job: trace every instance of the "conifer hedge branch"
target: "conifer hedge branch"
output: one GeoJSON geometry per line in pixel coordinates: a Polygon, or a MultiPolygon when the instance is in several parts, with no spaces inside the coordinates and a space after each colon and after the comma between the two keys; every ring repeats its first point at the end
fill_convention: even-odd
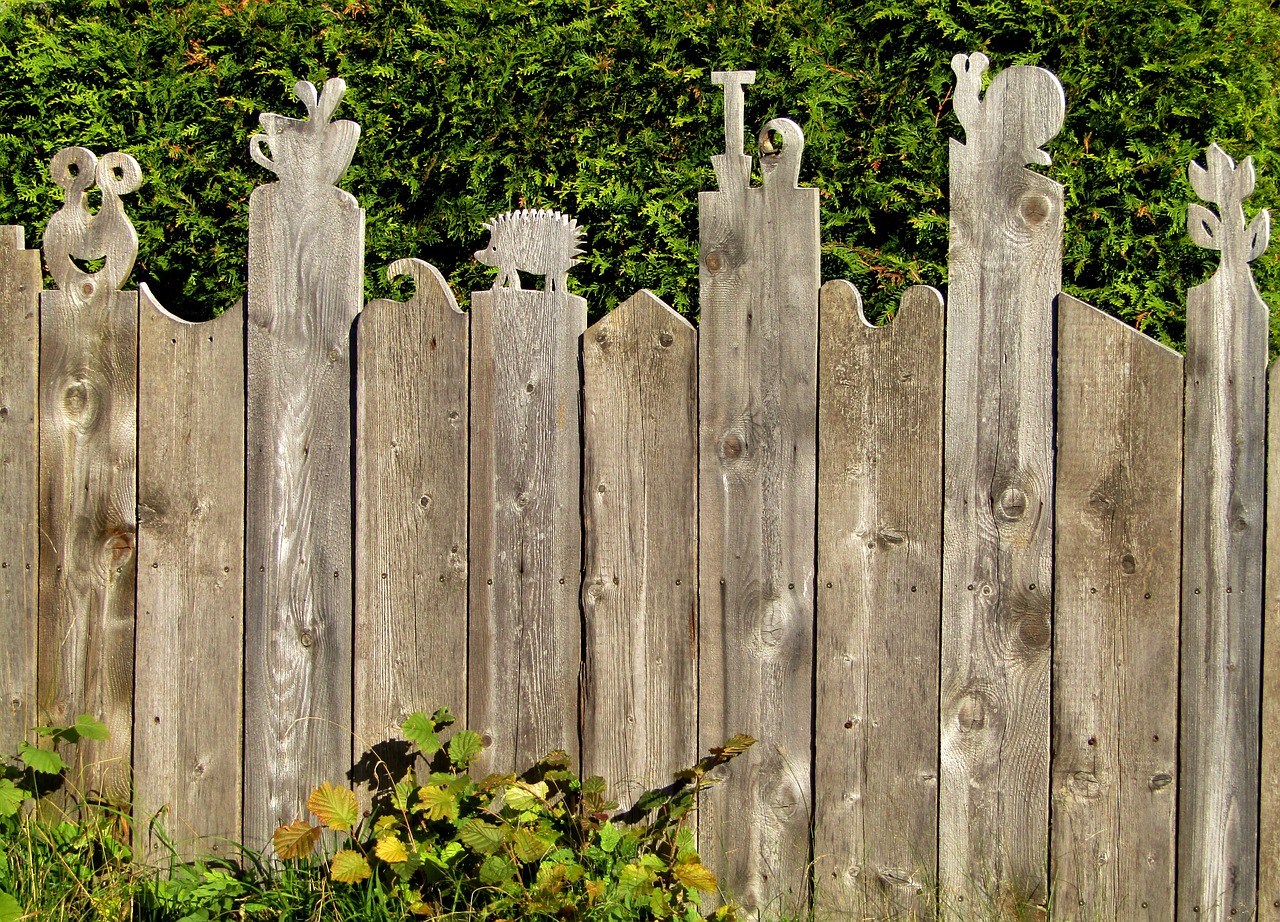
{"type": "MultiPolygon", "coordinates": [[[[295,114],[294,81],[342,75],[351,87],[341,114],[363,124],[362,142],[343,185],[368,209],[368,295],[404,297],[382,279],[382,266],[411,255],[437,264],[461,296],[489,284],[492,271],[473,262],[484,218],[514,207],[551,207],[570,212],[587,228],[587,256],[570,283],[599,315],[646,286],[692,317],[697,313],[697,191],[715,188],[709,158],[720,149],[720,98],[710,83],[711,69],[755,68],[759,76],[746,95],[749,126],[788,115],[807,131],[802,182],[823,190],[823,278],[848,277],[862,288],[872,314],[892,311],[903,286],[944,283],[947,239],[947,137],[963,137],[950,107],[952,54],[982,50],[997,67],[1037,63],[1059,74],[1069,109],[1048,173],[1067,186],[1066,288],[1172,345],[1182,343],[1184,290],[1208,277],[1212,257],[1185,238],[1188,163],[1213,141],[1235,156],[1254,155],[1259,179],[1255,208],[1276,207],[1280,159],[1280,15],[1264,0],[869,0],[186,0],[10,0],[0,12],[0,221],[25,224],[33,242],[61,201],[47,170],[52,153],[69,144],[131,153],[143,166],[144,183],[130,209],[141,238],[136,279],[148,281],[167,305],[194,319],[220,312],[244,291],[248,193],[270,177],[249,160],[247,144],[261,110],[295,114]]],[[[1254,264],[1260,286],[1272,307],[1280,306],[1280,251],[1254,264]]]]}

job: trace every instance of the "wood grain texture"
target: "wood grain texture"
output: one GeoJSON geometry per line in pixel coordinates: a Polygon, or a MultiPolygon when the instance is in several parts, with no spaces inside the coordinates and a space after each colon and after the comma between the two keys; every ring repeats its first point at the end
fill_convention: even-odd
{"type": "Polygon", "coordinates": [[[1182,357],[1112,317],[1065,294],[1058,299],[1056,508],[1051,872],[1054,883],[1054,918],[1172,921],[1175,872],[1181,485],[1182,357]]]}
{"type": "Polygon", "coordinates": [[[88,284],[90,290],[48,291],[41,295],[40,368],[40,495],[41,521],[38,701],[41,717],[57,725],[73,722],[78,713],[89,713],[105,721],[111,738],[103,742],[85,741],[65,756],[76,763],[69,777],[76,789],[126,804],[131,793],[130,772],[133,700],[136,553],[136,402],[138,294],[88,284]]]}
{"type": "Polygon", "coordinates": [[[1062,186],[1023,165],[1050,161],[1040,146],[1056,135],[1065,110],[1061,85],[1049,71],[1020,65],[997,73],[981,101],[978,94],[986,57],[978,54],[953,60],[958,80],[954,107],[966,131],[966,142],[951,141],[951,235],[947,313],[939,876],[947,897],[972,903],[1014,896],[1039,902],[1047,897],[1053,470],[1053,299],[1061,288],[1062,186]]]}
{"type": "Polygon", "coordinates": [[[1268,421],[1266,470],[1267,482],[1266,510],[1265,579],[1263,660],[1259,850],[1258,869],[1258,922],[1280,922],[1280,370],[1280,363],[1272,362],[1269,370],[1267,402],[1268,421]]]}
{"type": "Polygon", "coordinates": [[[1192,165],[1191,180],[1199,195],[1219,205],[1220,219],[1201,206],[1191,207],[1187,224],[1195,242],[1222,249],[1222,265],[1208,281],[1188,291],[1184,439],[1183,544],[1181,640],[1182,648],[1177,917],[1222,920],[1250,916],[1256,911],[1260,711],[1263,531],[1265,494],[1266,376],[1268,353],[1268,309],[1254,286],[1248,263],[1265,249],[1270,225],[1265,212],[1247,226],[1240,202],[1253,190],[1253,166],[1247,159],[1237,168],[1216,145],[1207,152],[1208,170],[1192,165]]]}
{"type": "Polygon", "coordinates": [[[580,510],[580,338],[586,327],[586,301],[563,292],[499,288],[472,294],[470,543],[471,560],[468,722],[487,742],[479,771],[519,772],[553,749],[564,749],[576,763],[578,756],[578,694],[581,639],[580,608],[582,526],[580,510]]]}
{"type": "Polygon", "coordinates": [[[672,782],[672,774],[697,759],[697,335],[692,326],[650,292],[642,290],[586,331],[583,348],[583,463],[585,660],[582,687],[583,775],[600,774],[612,784],[610,796],[628,807],[643,790],[672,782]]]}
{"type": "Polygon", "coordinates": [[[17,752],[17,745],[37,720],[36,695],[38,548],[38,467],[37,388],[39,319],[39,300],[42,283],[39,251],[24,249],[24,229],[20,226],[0,226],[0,497],[0,532],[8,537],[0,553],[0,637],[6,638],[0,649],[0,752],[17,752]]]}
{"type": "Polygon", "coordinates": [[[796,187],[804,139],[796,124],[779,118],[761,130],[763,187],[732,186],[700,194],[699,473],[700,751],[720,744],[734,733],[749,733],[760,742],[728,766],[725,782],[700,800],[700,852],[719,872],[725,894],[752,910],[802,911],[808,900],[811,804],[811,742],[816,484],[817,318],[819,275],[818,190],[796,187]],[[768,142],[770,132],[782,133],[786,145],[779,154],[768,142]]]}
{"type": "Polygon", "coordinates": [[[924,287],[909,288],[891,325],[879,328],[866,323],[858,290],[848,283],[834,280],[821,288],[819,328],[817,629],[814,806],[815,913],[820,917],[887,918],[925,909],[925,891],[936,880],[939,651],[944,308],[938,291],[924,287]]]}
{"type": "Polygon", "coordinates": [[[272,183],[255,189],[250,198],[247,349],[246,583],[244,836],[249,847],[264,847],[275,827],[301,817],[309,790],[349,765],[352,747],[352,568],[353,522],[351,323],[363,305],[364,213],[353,196],[334,186],[297,182],[272,183]]]}
{"type": "Polygon", "coordinates": [[[368,303],[357,326],[355,729],[359,751],[401,736],[400,725],[412,712],[449,706],[463,727],[466,723],[469,318],[459,310],[447,283],[434,267],[413,258],[392,263],[387,277],[413,276],[414,296],[406,303],[378,300],[368,303]]]}
{"type": "MultiPolygon", "coordinates": [[[[241,832],[244,507],[244,308],[242,302],[210,322],[193,325],[167,312],[143,284],[140,293],[138,392],[138,557],[134,763],[136,778],[134,813],[137,830],[147,830],[149,821],[159,810],[166,835],[183,858],[205,855],[232,857],[241,832]]],[[[138,842],[148,859],[164,859],[169,845],[149,834],[138,842]]]]}

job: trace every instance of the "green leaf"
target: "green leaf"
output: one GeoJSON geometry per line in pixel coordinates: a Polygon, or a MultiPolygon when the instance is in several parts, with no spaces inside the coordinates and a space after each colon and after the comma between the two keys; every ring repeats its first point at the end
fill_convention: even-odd
{"type": "Polygon", "coordinates": [[[333,880],[343,883],[354,884],[371,876],[372,870],[366,858],[357,851],[349,850],[343,850],[335,853],[330,866],[330,875],[333,880]]]}
{"type": "Polygon", "coordinates": [[[479,881],[486,886],[497,886],[513,878],[517,869],[515,864],[509,859],[503,856],[491,855],[481,864],[479,871],[479,881]]]}
{"type": "Polygon", "coordinates": [[[449,743],[448,750],[451,763],[457,768],[464,769],[469,766],[471,761],[481,752],[484,747],[483,741],[479,734],[469,730],[461,730],[453,735],[449,743]]]}
{"type": "Polygon", "coordinates": [[[490,855],[498,851],[502,842],[502,831],[497,827],[480,819],[471,819],[459,829],[458,838],[474,851],[481,854],[490,855]]]}
{"type": "Polygon", "coordinates": [[[444,786],[433,785],[420,789],[418,796],[418,802],[414,810],[422,813],[430,820],[457,819],[459,812],[458,803],[454,795],[444,786]]]}
{"type": "Polygon", "coordinates": [[[307,801],[307,806],[328,828],[338,831],[350,831],[359,818],[359,806],[355,793],[349,789],[336,786],[327,782],[313,790],[307,801]]]}
{"type": "Polygon", "coordinates": [[[436,730],[436,724],[434,720],[423,712],[414,712],[404,722],[401,729],[405,739],[413,743],[426,755],[430,756],[440,749],[440,743],[436,730]]]}
{"type": "Polygon", "coordinates": [[[599,828],[598,835],[598,842],[601,849],[607,853],[612,853],[615,848],[622,837],[622,831],[611,822],[606,822],[599,828]]]}
{"type": "Polygon", "coordinates": [[[617,891],[623,896],[629,899],[635,899],[639,898],[647,900],[652,891],[652,872],[638,864],[627,864],[620,872],[617,885],[617,891]]]}
{"type": "Polygon", "coordinates": [[[106,741],[109,737],[109,732],[107,726],[90,714],[81,714],[76,717],[74,728],[81,738],[100,741],[106,741]]]}
{"type": "Polygon", "coordinates": [[[0,778],[0,816],[6,817],[15,815],[27,797],[26,793],[15,785],[12,780],[5,778],[0,778]]]}
{"type": "Polygon", "coordinates": [[[18,922],[24,915],[22,907],[14,896],[6,891],[0,890],[0,922],[18,922]]]}
{"type": "Polygon", "coordinates": [[[512,840],[513,850],[518,860],[524,863],[530,863],[538,861],[552,849],[552,843],[538,836],[533,830],[526,828],[520,828],[515,831],[512,840]]]}
{"type": "Polygon", "coordinates": [[[47,774],[57,774],[68,768],[56,751],[33,747],[24,741],[19,744],[18,757],[27,767],[36,772],[47,774]]]}

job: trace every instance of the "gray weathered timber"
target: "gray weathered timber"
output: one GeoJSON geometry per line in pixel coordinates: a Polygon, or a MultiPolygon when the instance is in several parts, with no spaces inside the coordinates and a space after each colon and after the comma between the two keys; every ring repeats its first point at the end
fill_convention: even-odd
{"type": "Polygon", "coordinates": [[[1041,148],[1060,128],[1065,108],[1062,87],[1049,71],[1019,65],[996,74],[983,98],[978,98],[986,57],[976,54],[952,60],[958,79],[954,106],[965,131],[965,142],[951,141],[951,241],[947,316],[941,696],[941,777],[939,827],[939,878],[948,896],[967,900],[1009,892],[1039,901],[1047,895],[1053,460],[1053,299],[1061,287],[1062,186],[1023,166],[1051,161],[1041,148]]]}
{"type": "Polygon", "coordinates": [[[583,451],[584,579],[582,597],[585,634],[582,698],[583,774],[600,774],[615,785],[610,796],[628,806],[642,790],[671,782],[673,773],[697,759],[697,333],[690,324],[648,291],[640,291],[588,330],[583,339],[583,451]]]}
{"type": "MultiPolygon", "coordinates": [[[[142,832],[159,810],[166,835],[184,858],[210,854],[230,857],[241,832],[241,785],[244,516],[244,313],[243,302],[209,323],[191,324],[168,313],[143,284],[140,293],[138,380],[138,553],[134,747],[136,829],[142,832]]],[[[144,833],[136,844],[152,859],[165,857],[168,844],[144,833]]]]}
{"type": "Polygon", "coordinates": [[[39,715],[55,724],[71,723],[80,712],[103,719],[111,736],[105,741],[83,741],[68,757],[75,761],[68,779],[79,794],[99,796],[123,805],[131,795],[130,767],[133,707],[136,547],[136,400],[138,293],[115,290],[125,281],[136,257],[137,238],[119,197],[137,188],[142,174],[130,156],[112,152],[99,159],[85,148],[61,150],[52,160],[51,176],[66,192],[64,204],[47,225],[43,246],[46,263],[59,289],[41,294],[39,397],[41,541],[39,558],[38,701],[39,715]],[[87,191],[97,182],[103,199],[97,213],[87,211],[87,191]],[[72,259],[103,261],[98,272],[86,274],[72,259]]]}
{"type": "Polygon", "coordinates": [[[819,276],[818,191],[796,185],[804,141],[799,127],[785,119],[770,121],[761,132],[763,187],[749,187],[743,171],[741,87],[751,73],[721,74],[726,90],[726,153],[713,158],[721,189],[700,194],[699,473],[700,750],[720,744],[733,733],[749,733],[761,741],[729,766],[725,783],[700,800],[700,851],[719,872],[724,892],[749,908],[800,909],[806,905],[809,856],[816,476],[817,317],[819,276]],[[784,139],[780,152],[769,140],[774,132],[784,139]]]}
{"type": "Polygon", "coordinates": [[[110,736],[106,742],[83,742],[73,753],[81,767],[72,773],[77,787],[125,804],[130,794],[130,762],[133,701],[135,594],[136,381],[138,294],[102,288],[83,301],[74,292],[48,291],[41,294],[40,434],[41,539],[38,704],[41,717],[57,725],[73,722],[78,713],[90,713],[106,722],[110,736]]]}
{"type": "Polygon", "coordinates": [[[37,394],[39,300],[42,284],[39,251],[24,249],[24,229],[20,226],[0,226],[0,498],[0,532],[7,536],[0,554],[0,637],[6,638],[0,650],[0,752],[16,753],[18,743],[37,721],[36,694],[38,539],[38,463],[37,394]]]}
{"type": "Polygon", "coordinates": [[[936,878],[940,573],[944,309],[938,291],[924,287],[909,288],[891,325],[876,328],[866,322],[857,290],[847,282],[833,281],[821,288],[819,328],[817,630],[814,804],[815,913],[819,917],[874,918],[925,910],[923,892],[936,878]]]}
{"type": "Polygon", "coordinates": [[[471,556],[468,698],[469,723],[488,743],[481,761],[485,771],[520,771],[553,749],[563,749],[578,762],[578,695],[581,624],[579,604],[581,573],[579,347],[586,324],[586,300],[563,292],[497,288],[472,295],[470,552],[471,556]]]}
{"type": "Polygon", "coordinates": [[[352,607],[351,326],[363,303],[364,213],[353,196],[333,186],[351,160],[360,128],[350,121],[328,122],[344,86],[335,78],[317,102],[315,88],[302,82],[295,88],[312,116],[304,122],[267,113],[260,117],[266,132],[250,142],[255,160],[276,171],[281,181],[257,187],[250,197],[247,336],[244,837],[249,847],[263,848],[276,825],[300,818],[308,791],[348,765],[352,749],[352,607]],[[272,150],[272,160],[261,153],[264,138],[272,150]]]}
{"type": "Polygon", "coordinates": [[[407,303],[379,300],[368,303],[357,322],[356,435],[356,517],[355,728],[358,753],[401,735],[400,726],[410,713],[449,705],[461,725],[466,726],[468,419],[469,318],[459,310],[447,283],[435,268],[417,259],[403,259],[388,267],[388,277],[412,276],[416,290],[407,303]]]}
{"type": "Polygon", "coordinates": [[[1058,297],[1056,508],[1051,875],[1054,881],[1054,918],[1174,921],[1178,687],[1178,620],[1180,569],[1183,357],[1067,294],[1058,297]]]}
{"type": "Polygon", "coordinates": [[[1221,265],[1208,281],[1188,291],[1184,440],[1182,647],[1177,918],[1219,920],[1251,916],[1256,910],[1259,756],[1263,533],[1268,311],[1254,285],[1248,262],[1267,249],[1270,219],[1265,211],[1247,225],[1241,203],[1255,187],[1252,163],[1248,158],[1237,167],[1216,145],[1208,149],[1205,168],[1190,164],[1190,180],[1198,196],[1219,206],[1217,215],[1200,205],[1189,205],[1188,230],[1195,243],[1222,251],[1221,265]]]}
{"type": "Polygon", "coordinates": [[[1269,372],[1267,402],[1268,421],[1266,471],[1267,481],[1266,514],[1264,642],[1263,648],[1261,765],[1258,888],[1258,919],[1262,922],[1280,922],[1280,370],[1280,363],[1272,362],[1269,372]]]}

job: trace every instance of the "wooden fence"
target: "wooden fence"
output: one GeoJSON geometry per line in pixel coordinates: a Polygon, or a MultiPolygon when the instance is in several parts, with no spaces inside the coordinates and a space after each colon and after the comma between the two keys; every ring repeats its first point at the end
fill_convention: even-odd
{"type": "Polygon", "coordinates": [[[1035,171],[1065,112],[1062,88],[1047,70],[1012,66],[981,87],[985,56],[954,59],[963,142],[951,141],[950,292],[911,288],[891,325],[869,326],[850,283],[820,283],[818,193],[799,184],[804,134],[783,118],[761,128],[759,187],[743,144],[746,71],[723,72],[726,152],[713,158],[719,189],[701,194],[700,329],[643,291],[588,329],[586,303],[564,289],[581,237],[570,217],[531,210],[495,217],[482,258],[500,273],[463,314],[438,271],[410,258],[389,267],[417,284],[411,301],[362,304],[364,211],[336,185],[357,149],[359,126],[332,118],[345,86],[297,84],[308,119],[264,114],[250,153],[277,177],[250,197],[248,303],[202,325],[169,316],[147,290],[122,292],[137,246],[120,198],[138,187],[140,168],[129,156],[67,148],[51,164],[67,202],[50,220],[42,249],[56,289],[42,292],[40,260],[15,226],[0,234],[0,524],[0,676],[7,694],[0,743],[11,745],[31,723],[100,714],[112,737],[90,747],[78,784],[112,798],[133,797],[140,826],[158,810],[185,850],[228,848],[216,835],[262,847],[319,781],[338,780],[360,751],[395,736],[406,713],[447,703],[486,740],[485,768],[510,771],[557,747],[633,795],[737,731],[760,738],[701,806],[700,847],[732,895],[755,907],[869,914],[923,906],[935,881],[954,910],[1015,896],[1052,903],[1059,919],[1280,919],[1280,643],[1262,648],[1263,615],[1280,631],[1280,569],[1263,565],[1280,540],[1280,434],[1280,375],[1267,385],[1268,316],[1247,266],[1269,242],[1267,213],[1244,221],[1254,171],[1213,146],[1189,171],[1201,204],[1188,206],[1192,239],[1223,254],[1217,274],[1189,292],[1186,358],[1061,293],[1063,188],[1035,171]],[[543,289],[522,289],[520,272],[546,275],[543,289]],[[85,194],[96,182],[103,205],[91,214],[85,194]]]}

